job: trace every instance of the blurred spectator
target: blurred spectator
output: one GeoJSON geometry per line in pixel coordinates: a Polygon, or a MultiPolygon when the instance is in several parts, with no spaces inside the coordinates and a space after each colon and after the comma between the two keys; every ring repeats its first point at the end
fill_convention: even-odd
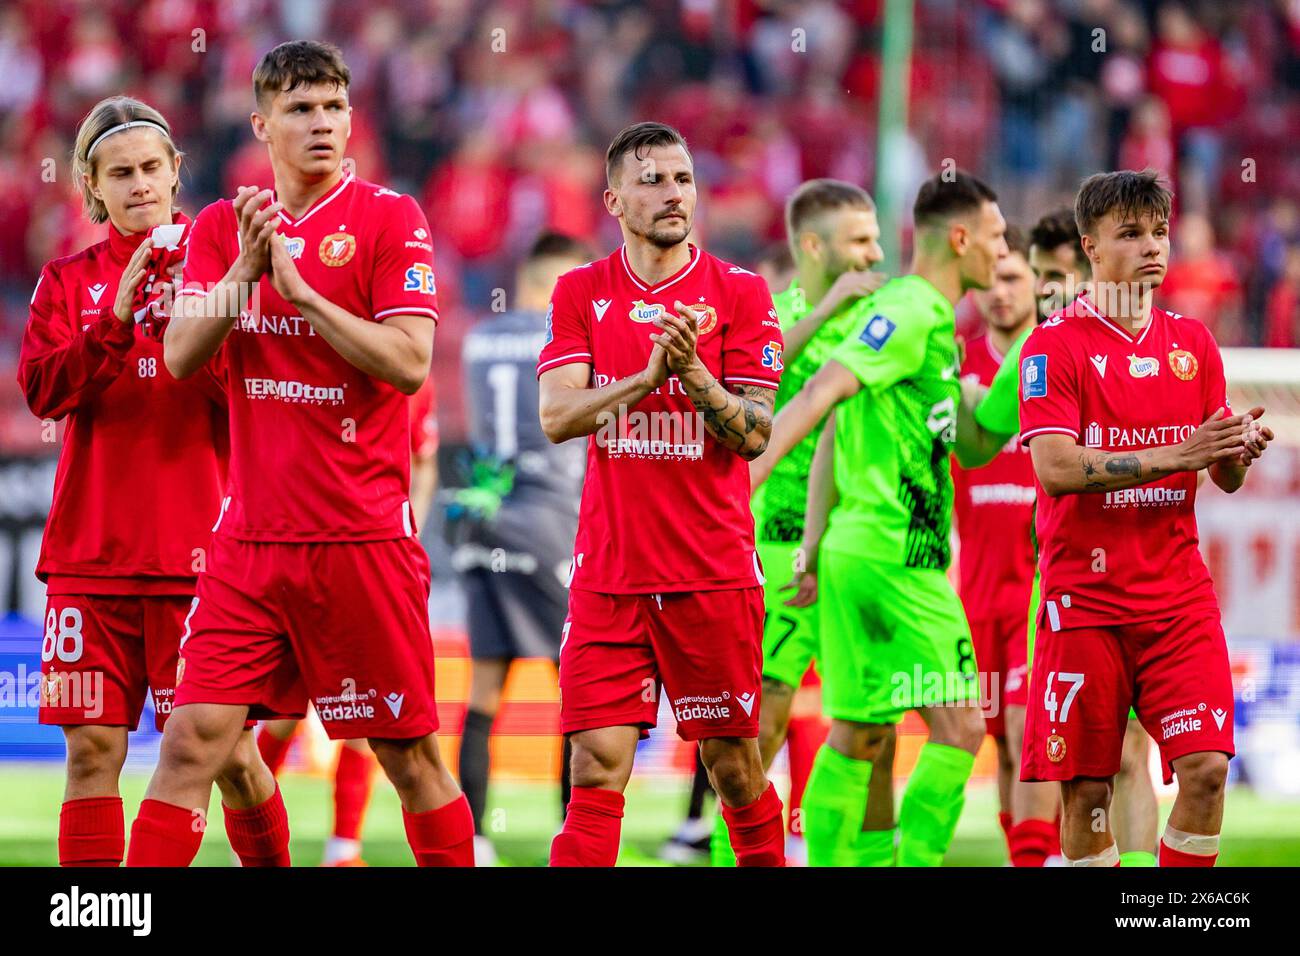
{"type": "Polygon", "coordinates": [[[1265,336],[1262,346],[1278,348],[1300,348],[1300,245],[1293,244],[1287,247],[1281,280],[1272,288],[1265,310],[1266,317],[1265,336]]]}
{"type": "Polygon", "coordinates": [[[1174,247],[1167,274],[1158,294],[1159,302],[1163,308],[1198,320],[1205,324],[1221,346],[1243,345],[1244,332],[1241,321],[1242,289],[1237,272],[1229,258],[1216,249],[1213,229],[1208,219],[1199,213],[1187,213],[1178,217],[1172,228],[1174,247]]]}

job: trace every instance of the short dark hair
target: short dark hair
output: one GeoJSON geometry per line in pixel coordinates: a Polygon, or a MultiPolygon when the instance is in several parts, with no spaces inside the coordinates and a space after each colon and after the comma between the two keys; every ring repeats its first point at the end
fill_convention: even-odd
{"type": "Polygon", "coordinates": [[[932,226],[948,220],[957,214],[975,212],[986,202],[997,202],[997,194],[982,180],[960,170],[937,173],[922,184],[913,206],[913,219],[918,227],[932,226]]]}
{"type": "Polygon", "coordinates": [[[290,91],[298,87],[320,84],[332,84],[345,90],[350,86],[351,74],[338,47],[328,42],[312,41],[288,41],[278,45],[264,55],[254,70],[253,77],[254,94],[259,107],[265,109],[277,93],[290,91]]]}
{"type": "Polygon", "coordinates": [[[1005,239],[1010,253],[1015,253],[1020,255],[1028,261],[1029,244],[1024,233],[1018,226],[1007,224],[1005,231],[1005,239]]]}
{"type": "Polygon", "coordinates": [[[1079,230],[1073,209],[1062,207],[1041,217],[1030,232],[1029,244],[1045,251],[1053,250],[1062,245],[1070,245],[1077,264],[1087,265],[1088,261],[1081,244],[1079,230]]]}
{"type": "Polygon", "coordinates": [[[648,121],[630,125],[618,133],[608,148],[606,155],[607,182],[613,183],[624,156],[630,152],[637,159],[643,158],[643,151],[656,147],[678,144],[690,155],[686,141],[680,132],[671,126],[656,122],[648,121]]]}
{"type": "Polygon", "coordinates": [[[802,183],[788,198],[785,209],[785,223],[788,237],[792,239],[810,220],[828,211],[843,208],[857,208],[874,212],[876,208],[874,201],[866,190],[852,183],[828,178],[817,178],[802,183]]]}
{"type": "Polygon", "coordinates": [[[524,259],[525,264],[541,259],[559,257],[578,259],[584,262],[591,260],[591,251],[585,243],[568,235],[551,231],[544,231],[536,238],[530,247],[524,259]]]}
{"type": "Polygon", "coordinates": [[[1165,219],[1170,216],[1173,194],[1158,172],[1149,168],[1138,172],[1128,170],[1094,174],[1083,181],[1075,200],[1074,215],[1079,232],[1087,235],[1105,215],[1113,213],[1122,220],[1132,217],[1152,216],[1165,219]]]}
{"type": "Polygon", "coordinates": [[[784,272],[794,268],[794,261],[789,244],[785,242],[774,242],[765,247],[758,257],[755,264],[758,268],[769,264],[775,271],[784,272]]]}

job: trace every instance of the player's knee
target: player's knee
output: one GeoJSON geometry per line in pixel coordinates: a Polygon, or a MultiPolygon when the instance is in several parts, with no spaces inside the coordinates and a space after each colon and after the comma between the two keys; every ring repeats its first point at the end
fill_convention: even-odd
{"type": "Polygon", "coordinates": [[[1095,810],[1108,810],[1113,788],[1109,781],[1096,779],[1077,779],[1062,785],[1062,802],[1067,818],[1076,815],[1091,818],[1095,810]]]}
{"type": "Polygon", "coordinates": [[[709,769],[711,783],[723,802],[731,806],[745,806],[761,795],[766,788],[766,780],[760,767],[744,755],[729,753],[714,760],[709,769]]]}
{"type": "Polygon", "coordinates": [[[1222,800],[1228,775],[1228,757],[1224,754],[1215,752],[1191,754],[1179,759],[1175,768],[1179,785],[1180,795],[1202,802],[1211,802],[1222,800]]]}
{"type": "Polygon", "coordinates": [[[1135,777],[1147,773],[1149,753],[1149,738],[1144,730],[1130,726],[1124,737],[1121,758],[1120,774],[1127,777],[1135,777]]]}
{"type": "Polygon", "coordinates": [[[222,768],[217,780],[218,785],[224,795],[235,795],[245,802],[253,802],[258,794],[258,780],[262,774],[270,774],[269,770],[264,768],[255,746],[244,746],[242,741],[222,768]]]}
{"type": "Polygon", "coordinates": [[[986,724],[978,707],[961,707],[956,709],[957,719],[953,723],[949,745],[973,754],[977,753],[982,745],[986,732],[986,724]]]}
{"type": "Polygon", "coordinates": [[[571,742],[571,782],[573,786],[605,789],[622,790],[628,772],[625,755],[615,748],[602,746],[574,737],[571,742]]]}
{"type": "Polygon", "coordinates": [[[82,727],[67,735],[67,771],[69,784],[82,784],[105,779],[116,780],[124,763],[126,755],[126,740],[124,735],[115,733],[116,728],[102,727],[82,727]]]}
{"type": "Polygon", "coordinates": [[[399,793],[416,788],[427,769],[424,751],[416,740],[391,740],[371,739],[370,745],[376,759],[387,778],[399,793]]]}

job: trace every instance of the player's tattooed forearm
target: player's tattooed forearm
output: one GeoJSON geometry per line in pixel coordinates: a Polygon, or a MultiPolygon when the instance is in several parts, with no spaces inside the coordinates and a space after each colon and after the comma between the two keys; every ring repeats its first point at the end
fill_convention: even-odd
{"type": "Polygon", "coordinates": [[[730,394],[714,381],[701,395],[692,397],[693,404],[702,417],[708,430],[722,443],[743,453],[757,457],[766,449],[771,430],[772,390],[751,386],[735,386],[730,394]]]}
{"type": "Polygon", "coordinates": [[[1142,473],[1141,463],[1137,455],[1125,455],[1127,456],[1109,458],[1105,464],[1107,473],[1111,475],[1140,477],[1142,473]]]}

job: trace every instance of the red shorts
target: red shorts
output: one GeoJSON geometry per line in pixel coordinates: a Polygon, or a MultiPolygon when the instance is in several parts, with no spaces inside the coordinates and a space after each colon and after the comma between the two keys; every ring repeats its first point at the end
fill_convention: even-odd
{"type": "Polygon", "coordinates": [[[156,729],[161,730],[173,707],[178,643],[192,599],[184,596],[94,596],[58,594],[48,596],[42,645],[41,688],[37,719],[42,724],[71,726],[84,725],[124,726],[134,730],[138,726],[147,691],[153,691],[156,729]]]}
{"type": "Polygon", "coordinates": [[[1234,755],[1233,724],[1234,702],[1229,659],[1217,609],[1208,608],[1164,620],[1113,627],[1089,627],[1052,631],[1043,611],[1039,618],[1031,682],[1034,698],[1028,709],[1021,779],[1064,781],[1079,777],[1109,778],[1119,771],[1123,739],[1131,706],[1160,750],[1166,785],[1173,780],[1172,761],[1191,753],[1218,752],[1234,755]]]}
{"type": "Polygon", "coordinates": [[[677,734],[684,740],[730,737],[758,737],[764,609],[763,588],[754,588],[660,594],[614,595],[571,589],[560,655],[561,729],[564,734],[610,726],[635,725],[642,728],[642,737],[656,722],[660,686],[666,691],[677,721],[677,734]]]}
{"type": "Polygon", "coordinates": [[[415,538],[353,543],[246,542],[215,534],[206,571],[198,579],[197,595],[182,638],[175,703],[212,703],[249,705],[251,718],[302,717],[309,696],[330,738],[420,738],[438,729],[434,691],[434,661],[428,614],[430,575],[427,556],[415,538]]]}
{"type": "Polygon", "coordinates": [[[1027,610],[1015,613],[969,620],[977,666],[987,682],[984,692],[990,704],[985,711],[986,730],[992,736],[1000,739],[1005,737],[1005,707],[1010,706],[1026,706],[1028,701],[1027,644],[1027,610]]]}

